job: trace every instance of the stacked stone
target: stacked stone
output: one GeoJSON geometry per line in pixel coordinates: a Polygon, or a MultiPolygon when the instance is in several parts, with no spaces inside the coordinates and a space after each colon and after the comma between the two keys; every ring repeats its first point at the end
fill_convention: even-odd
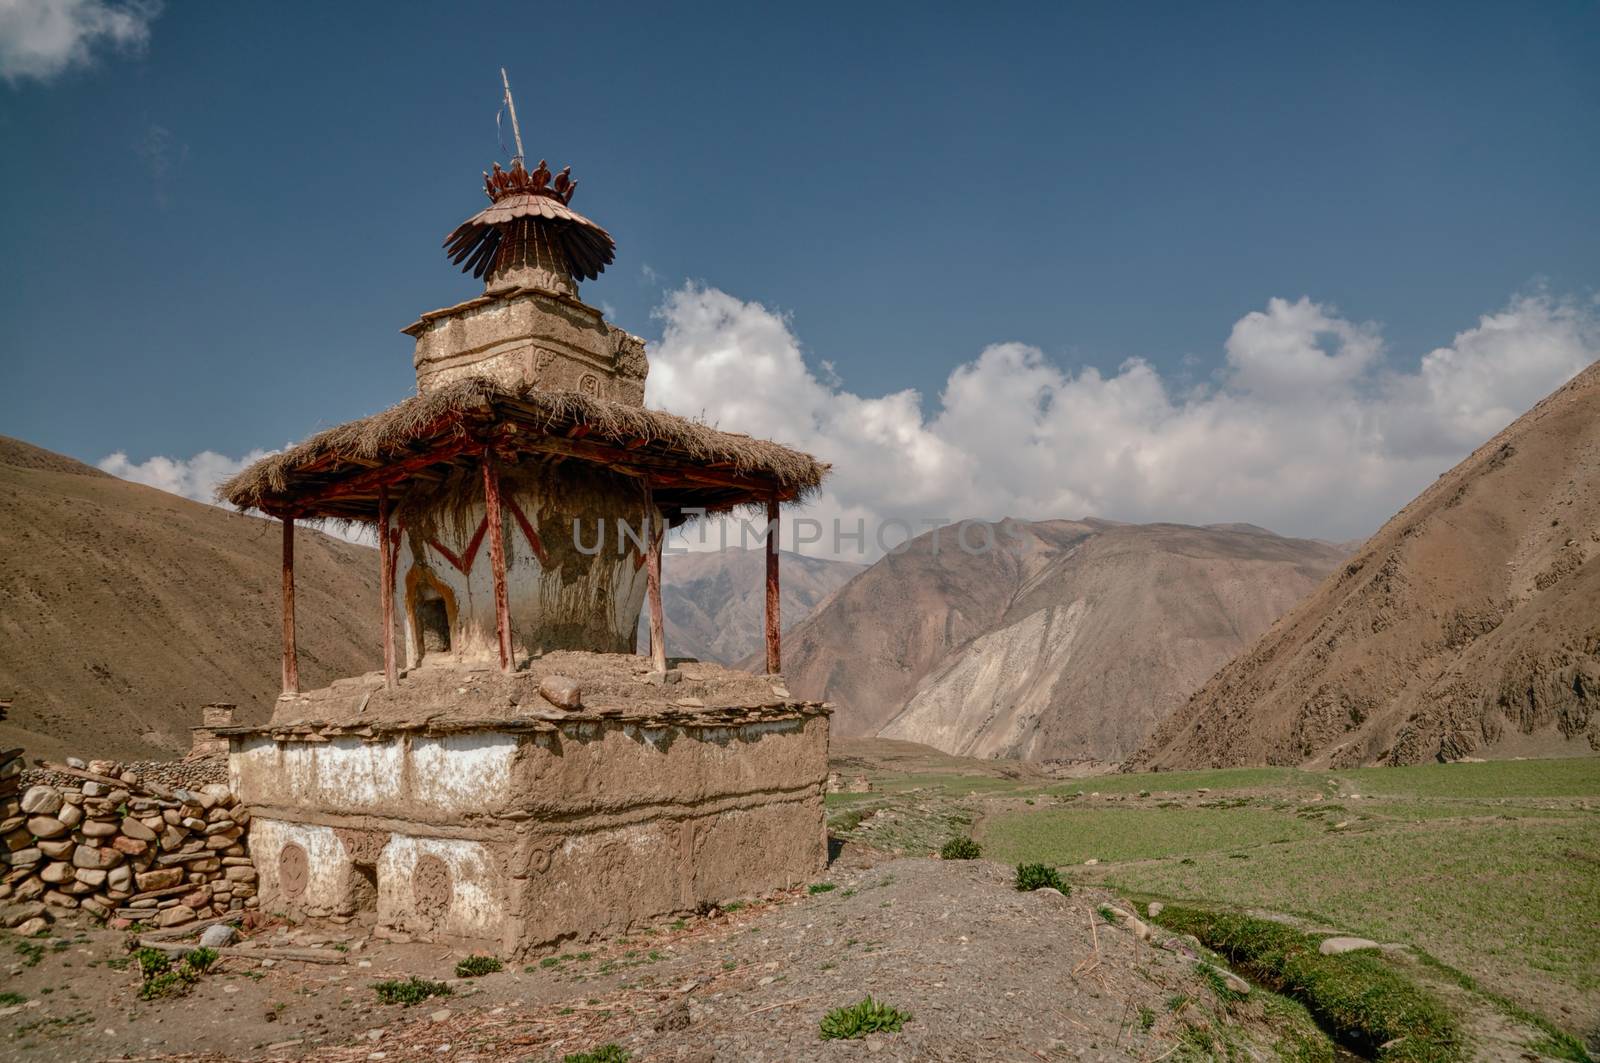
{"type": "Polygon", "coordinates": [[[169,928],[257,906],[256,873],[244,843],[250,815],[224,784],[209,784],[196,790],[174,789],[142,780],[134,771],[119,772],[113,762],[67,760],[68,768],[91,777],[69,784],[35,784],[18,795],[21,759],[0,765],[0,831],[4,844],[0,849],[0,901],[7,902],[7,923],[19,915],[47,920],[55,913],[76,909],[98,919],[128,920],[169,928]]]}

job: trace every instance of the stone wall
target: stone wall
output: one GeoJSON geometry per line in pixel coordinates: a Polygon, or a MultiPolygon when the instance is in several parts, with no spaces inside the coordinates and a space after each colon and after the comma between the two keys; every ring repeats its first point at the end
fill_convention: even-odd
{"type": "Polygon", "coordinates": [[[267,734],[233,737],[232,785],[256,813],[251,836],[264,910],[302,916],[370,916],[386,934],[483,944],[512,957],[566,940],[614,933],[699,906],[806,882],[826,867],[826,841],[822,795],[826,773],[827,714],[790,712],[723,726],[645,725],[575,714],[534,733],[484,727],[452,734],[415,733],[377,737],[267,734]]]}
{"type": "Polygon", "coordinates": [[[171,928],[257,906],[256,873],[243,839],[251,817],[225,784],[208,784],[197,790],[169,787],[109,761],[70,761],[52,771],[26,774],[42,780],[22,788],[24,773],[20,749],[7,752],[0,767],[0,870],[0,901],[6,902],[6,922],[26,934],[43,928],[57,912],[78,910],[99,919],[123,919],[171,928]]]}

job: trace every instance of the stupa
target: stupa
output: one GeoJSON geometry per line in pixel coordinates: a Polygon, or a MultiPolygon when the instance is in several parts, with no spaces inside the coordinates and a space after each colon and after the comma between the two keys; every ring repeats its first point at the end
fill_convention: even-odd
{"type": "Polygon", "coordinates": [[[615,932],[698,906],[806,881],[826,864],[823,804],[829,706],[791,697],[780,674],[776,516],[820,486],[828,467],[798,451],[645,407],[646,346],[579,299],[579,281],[596,277],[615,257],[612,236],[573,208],[570,172],[525,167],[520,157],[483,175],[490,204],[446,238],[447,254],[486,286],[480,296],[424,315],[403,331],[415,339],[416,394],[383,413],[322,432],[239,473],[218,492],[227,502],[280,520],[283,546],[283,692],[268,723],[215,729],[228,742],[233,789],[254,812],[249,836],[264,909],[294,916],[369,920],[381,932],[485,946],[512,957],[573,938],[615,932]],[[767,674],[758,676],[666,656],[659,580],[664,532],[694,517],[743,509],[767,516],[767,674]],[[348,521],[373,527],[379,548],[384,671],[302,692],[295,643],[293,543],[297,521],[348,521]],[[650,605],[651,656],[636,655],[635,632],[644,601],[650,605]],[[404,641],[403,668],[394,636],[397,596],[404,641]]]}

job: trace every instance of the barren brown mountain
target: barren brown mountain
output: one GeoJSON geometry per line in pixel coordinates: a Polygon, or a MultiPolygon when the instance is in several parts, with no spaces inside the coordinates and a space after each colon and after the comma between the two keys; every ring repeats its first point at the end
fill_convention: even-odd
{"type": "MultiPolygon", "coordinates": [[[[0,723],[0,746],[23,746],[31,757],[68,753],[125,758],[168,757],[186,751],[201,703],[235,701],[244,720],[265,720],[278,691],[280,651],[278,526],[112,477],[77,461],[0,436],[0,696],[16,697],[9,722],[0,723]]],[[[377,667],[379,654],[376,552],[303,529],[297,537],[297,592],[301,681],[311,687],[377,667]]]]}
{"type": "Polygon", "coordinates": [[[1336,767],[1376,762],[1401,764],[1479,756],[1576,754],[1600,750],[1600,480],[1600,367],[1589,367],[1439,479],[1390,521],[1341,569],[1252,648],[1213,677],[1184,708],[1158,730],[1136,762],[1156,767],[1305,762],[1336,767]]]}
{"type": "MultiPolygon", "coordinates": [[[[668,652],[674,656],[688,656],[730,665],[759,653],[763,642],[765,599],[765,552],[760,549],[729,548],[725,550],[671,554],[663,557],[662,592],[668,652]]],[[[815,558],[783,551],[781,555],[781,615],[786,629],[798,624],[832,593],[866,568],[855,563],[815,558]]],[[[648,647],[648,611],[640,614],[639,647],[648,647]]]]}
{"type": "Polygon", "coordinates": [[[785,669],[792,690],[836,702],[835,733],[906,739],[962,755],[1050,760],[1118,760],[1135,750],[1152,729],[1220,665],[1254,639],[1338,564],[1345,554],[1325,543],[1284,538],[1251,526],[1132,525],[1090,519],[973,525],[963,550],[954,527],[917,538],[903,553],[886,557],[840,590],[786,640],[785,669]],[[991,533],[996,549],[981,549],[991,533]]]}

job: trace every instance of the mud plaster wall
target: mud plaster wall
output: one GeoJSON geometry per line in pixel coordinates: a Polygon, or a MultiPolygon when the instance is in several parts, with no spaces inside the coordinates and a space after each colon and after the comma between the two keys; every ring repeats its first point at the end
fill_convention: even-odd
{"type": "Polygon", "coordinates": [[[648,365],[643,341],[605,322],[600,312],[578,301],[535,291],[527,291],[497,298],[483,305],[470,305],[428,320],[417,333],[414,360],[419,392],[425,393],[466,376],[490,376],[507,387],[534,385],[546,390],[573,390],[619,402],[642,405],[648,365]]]}
{"type": "Polygon", "coordinates": [[[259,872],[262,909],[300,916],[354,915],[369,907],[379,927],[438,940],[487,943],[512,957],[565,940],[611,934],[700,905],[809,881],[826,865],[824,794],[828,717],[817,715],[711,728],[681,725],[645,727],[620,721],[573,721],[549,733],[474,732],[447,736],[403,735],[376,742],[346,736],[317,742],[235,737],[229,764],[233,788],[255,811],[249,846],[259,872]]]}
{"type": "MultiPolygon", "coordinates": [[[[647,505],[639,481],[569,462],[505,468],[502,474],[502,518],[513,650],[519,657],[560,649],[634,653],[647,579],[642,551],[634,539],[619,532],[619,521],[625,522],[639,542],[644,541],[647,505]],[[531,539],[518,514],[533,531],[531,539]]],[[[404,530],[397,557],[398,589],[406,616],[406,660],[415,668],[425,657],[419,604],[433,595],[445,601],[451,629],[450,657],[456,661],[497,662],[498,653],[493,576],[481,487],[475,477],[465,502],[416,503],[400,514],[404,530]]]]}

